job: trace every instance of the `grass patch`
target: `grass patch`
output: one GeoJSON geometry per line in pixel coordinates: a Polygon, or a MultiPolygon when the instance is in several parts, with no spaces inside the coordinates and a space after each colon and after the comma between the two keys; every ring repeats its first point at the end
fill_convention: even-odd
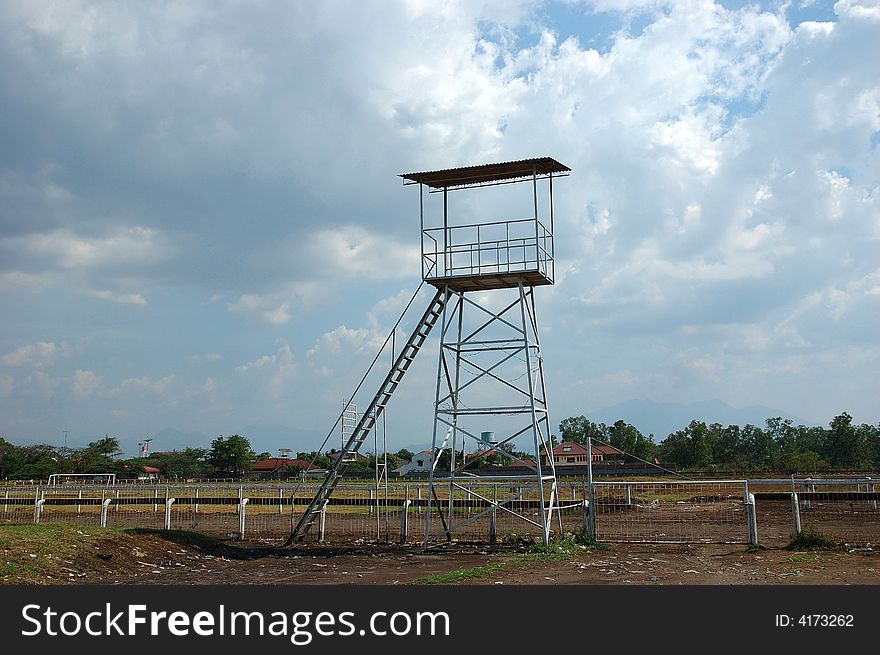
{"type": "Polygon", "coordinates": [[[840,548],[840,543],[831,537],[811,527],[808,527],[801,530],[799,534],[795,536],[787,547],[788,550],[826,550],[840,548]]]}
{"type": "Polygon", "coordinates": [[[500,570],[523,567],[531,564],[565,560],[569,560],[577,553],[587,550],[602,550],[609,549],[608,545],[597,541],[592,537],[583,532],[578,532],[555,540],[546,545],[542,544],[533,544],[528,546],[524,552],[502,554],[499,561],[476,567],[455,570],[450,572],[415,579],[409,584],[452,584],[462,580],[486,577],[500,570]]]}
{"type": "Polygon", "coordinates": [[[45,583],[47,577],[56,575],[65,564],[85,546],[110,535],[125,532],[120,528],[92,528],[79,525],[65,524],[46,524],[44,525],[0,525],[0,550],[3,556],[0,568],[0,583],[13,584],[24,584],[45,583]]]}
{"type": "Polygon", "coordinates": [[[509,561],[505,560],[481,566],[464,569],[460,569],[445,573],[422,577],[414,580],[409,584],[451,584],[462,580],[476,578],[485,577],[496,571],[507,567],[511,565],[509,561]]]}
{"type": "Polygon", "coordinates": [[[794,563],[803,562],[814,562],[819,561],[819,556],[811,556],[811,557],[799,555],[797,555],[786,558],[786,561],[794,563]]]}

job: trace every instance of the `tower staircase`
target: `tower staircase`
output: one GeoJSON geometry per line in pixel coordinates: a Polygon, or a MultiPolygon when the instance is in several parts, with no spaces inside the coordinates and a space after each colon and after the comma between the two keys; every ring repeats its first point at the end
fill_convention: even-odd
{"type": "Polygon", "coordinates": [[[352,431],[340,454],[333,462],[326,474],[320,487],[295,526],[285,545],[289,545],[304,538],[318,518],[323,508],[329,499],[347,467],[372,430],[434,326],[440,318],[449,299],[454,294],[446,287],[441,287],[437,291],[421,319],[396,359],[377,392],[352,431]]]}

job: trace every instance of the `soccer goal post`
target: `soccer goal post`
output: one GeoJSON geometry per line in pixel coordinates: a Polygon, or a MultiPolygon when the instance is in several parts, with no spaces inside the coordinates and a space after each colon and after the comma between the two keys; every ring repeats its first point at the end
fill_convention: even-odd
{"type": "Polygon", "coordinates": [[[48,484],[51,486],[71,484],[113,485],[116,481],[116,473],[57,473],[49,475],[48,484]]]}

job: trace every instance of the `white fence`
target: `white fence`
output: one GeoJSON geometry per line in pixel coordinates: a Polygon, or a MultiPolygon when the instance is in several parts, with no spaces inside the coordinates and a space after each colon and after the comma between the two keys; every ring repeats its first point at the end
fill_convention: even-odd
{"type": "MultiPolygon", "coordinates": [[[[787,544],[801,525],[850,544],[880,543],[880,497],[871,478],[830,480],[802,480],[632,481],[595,482],[591,491],[584,482],[559,482],[559,504],[563,509],[552,519],[553,534],[587,528],[602,542],[739,543],[787,544]]],[[[0,486],[0,523],[64,522],[95,526],[188,530],[222,538],[284,539],[318,487],[293,483],[240,485],[214,484],[191,485],[43,486],[0,486]]],[[[340,484],[324,511],[323,519],[310,531],[309,540],[421,541],[429,491],[426,483],[390,484],[387,492],[369,484],[340,484]]],[[[489,504],[478,499],[467,502],[456,499],[457,519],[476,517],[455,535],[458,540],[481,541],[539,535],[539,529],[505,512],[485,512],[489,504]]],[[[483,498],[518,496],[516,512],[539,517],[540,505],[536,488],[518,482],[514,491],[507,482],[475,481],[483,498]]],[[[436,510],[432,514],[431,534],[443,531],[436,510]]]]}

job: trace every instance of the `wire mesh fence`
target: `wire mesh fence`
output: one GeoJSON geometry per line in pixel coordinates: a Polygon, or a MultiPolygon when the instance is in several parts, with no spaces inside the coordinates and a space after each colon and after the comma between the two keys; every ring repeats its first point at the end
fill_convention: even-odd
{"type": "MultiPolygon", "coordinates": [[[[596,539],[611,542],[742,543],[752,541],[748,526],[749,488],[755,490],[758,540],[769,545],[788,544],[797,529],[792,494],[796,492],[801,526],[851,544],[875,544],[880,542],[880,496],[872,479],[810,480],[630,481],[594,482],[592,494],[596,539]]],[[[95,526],[188,530],[221,538],[280,540],[286,538],[318,488],[317,484],[282,483],[276,484],[216,484],[77,486],[69,485],[0,487],[1,523],[61,522],[95,526]]],[[[426,534],[442,537],[451,525],[454,539],[481,542],[540,537],[543,502],[535,483],[482,480],[470,483],[467,490],[454,489],[452,516],[449,512],[449,486],[437,485],[431,498],[427,483],[391,483],[386,489],[367,484],[340,484],[306,539],[336,541],[420,542],[426,534]]],[[[585,482],[559,481],[550,528],[552,536],[579,531],[589,524],[584,501],[591,497],[585,482]]]]}
{"type": "Polygon", "coordinates": [[[748,543],[749,537],[745,504],[748,493],[746,481],[723,481],[613,482],[594,482],[594,496],[596,537],[599,541],[694,543],[748,543]]]}
{"type": "Polygon", "coordinates": [[[768,545],[787,545],[802,531],[807,531],[835,542],[858,546],[874,545],[880,542],[880,496],[877,478],[862,477],[858,478],[808,478],[785,480],[750,480],[751,487],[757,491],[758,519],[762,527],[761,542],[768,545]]]}

